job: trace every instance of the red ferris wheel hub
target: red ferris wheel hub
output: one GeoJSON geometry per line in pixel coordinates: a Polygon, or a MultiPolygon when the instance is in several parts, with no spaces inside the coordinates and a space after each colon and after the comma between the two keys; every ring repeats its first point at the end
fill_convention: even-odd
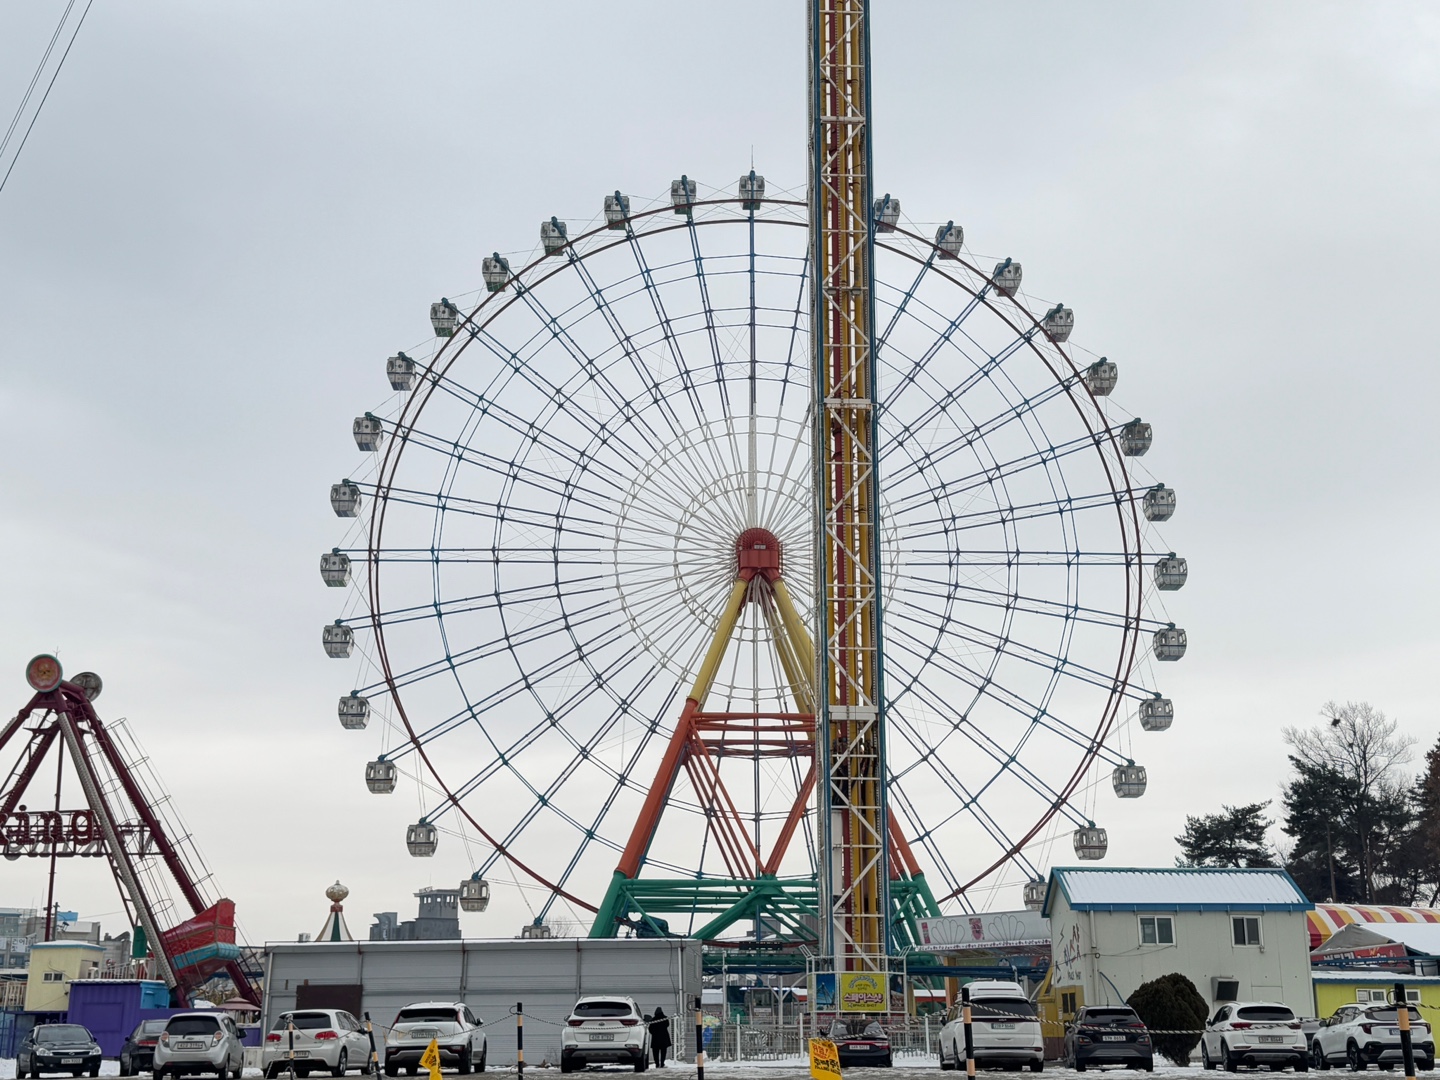
{"type": "Polygon", "coordinates": [[[758,574],[772,581],[781,575],[783,568],[783,545],[773,533],[766,529],[757,527],[748,529],[741,533],[736,542],[737,564],[737,575],[748,581],[758,574]]]}
{"type": "Polygon", "coordinates": [[[35,657],[27,664],[26,671],[27,682],[35,691],[43,693],[55,690],[63,679],[63,670],[57,658],[49,654],[42,654],[35,657]]]}

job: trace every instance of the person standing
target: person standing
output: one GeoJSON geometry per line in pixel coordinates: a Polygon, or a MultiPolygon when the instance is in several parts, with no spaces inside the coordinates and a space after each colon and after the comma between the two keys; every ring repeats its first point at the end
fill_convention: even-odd
{"type": "Polygon", "coordinates": [[[662,1008],[658,1006],[649,1021],[652,1053],[655,1065],[659,1068],[664,1068],[668,1051],[672,1044],[670,1020],[663,1012],[662,1008]]]}

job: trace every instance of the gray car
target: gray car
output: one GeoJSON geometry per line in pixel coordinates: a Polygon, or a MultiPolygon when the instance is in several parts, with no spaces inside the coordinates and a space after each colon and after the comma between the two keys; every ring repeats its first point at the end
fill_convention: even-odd
{"type": "Polygon", "coordinates": [[[199,1074],[213,1074],[220,1080],[241,1077],[244,1061],[244,1048],[241,1034],[230,1016],[214,1011],[196,1011],[174,1014],[168,1021],[155,1046],[153,1073],[155,1080],[164,1080],[169,1077],[199,1074]]]}
{"type": "Polygon", "coordinates": [[[35,1026],[16,1052],[16,1078],[37,1077],[45,1073],[68,1073],[75,1078],[85,1073],[92,1077],[98,1076],[102,1056],[100,1048],[87,1028],[75,1024],[47,1024],[35,1026]]]}

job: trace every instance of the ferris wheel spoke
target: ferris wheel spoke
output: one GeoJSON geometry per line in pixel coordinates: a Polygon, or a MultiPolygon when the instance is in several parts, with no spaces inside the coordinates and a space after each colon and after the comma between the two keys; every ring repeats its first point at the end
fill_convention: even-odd
{"type": "MultiPolygon", "coordinates": [[[[724,411],[727,416],[731,414],[728,384],[715,324],[715,314],[712,304],[696,225],[692,216],[689,220],[687,230],[690,241],[697,285],[717,383],[724,405],[724,411]]],[[[753,294],[749,313],[753,320],[753,294]]]]}
{"type": "MultiPolygon", "coordinates": [[[[922,540],[932,537],[948,537],[967,530],[992,528],[1027,521],[1036,521],[1052,517],[1070,518],[1091,511],[1105,510],[1113,512],[1118,502],[1128,501],[1124,492],[1105,491],[1016,504],[1012,503],[930,517],[918,517],[919,512],[931,509],[925,500],[914,498],[908,506],[897,508],[890,513],[904,523],[907,539],[922,540]]],[[[1139,551],[1132,551],[1130,557],[1139,558],[1139,551]]]]}
{"type": "Polygon", "coordinates": [[[1153,630],[1165,626],[1164,622],[1082,605],[1077,602],[1061,603],[1012,591],[999,590],[938,577],[915,574],[907,574],[907,584],[900,591],[918,596],[944,595],[960,600],[967,605],[996,608],[1083,624],[1128,629],[1135,627],[1143,628],[1148,622],[1153,630]]]}
{"type": "MultiPolygon", "coordinates": [[[[546,583],[513,586],[484,593],[449,598],[441,601],[382,611],[341,621],[359,623],[367,621],[387,627],[403,624],[427,617],[467,614],[500,609],[507,605],[531,605],[554,601],[556,596],[554,583],[546,583]]],[[[581,593],[595,593],[607,577],[598,573],[585,576],[566,579],[567,593],[572,586],[581,593]]]]}
{"type": "MultiPolygon", "coordinates": [[[[951,616],[940,615],[907,600],[903,605],[909,613],[909,620],[930,630],[934,635],[947,637],[956,642],[970,645],[1005,656],[1059,677],[1064,677],[1110,692],[1118,690],[1114,675],[1101,672],[1068,658],[1020,644],[1009,637],[951,616]]],[[[953,663],[953,658],[931,646],[931,651],[938,662],[953,663]]],[[[1026,716],[1032,703],[1024,702],[1019,711],[1026,716]]],[[[926,647],[918,636],[913,638],[919,647],[926,647]]],[[[933,594],[916,593],[926,599],[933,599],[933,594]]],[[[897,605],[892,601],[891,610],[897,605]]]]}
{"type": "MultiPolygon", "coordinates": [[[[969,568],[1091,566],[1131,567],[1141,558],[1133,552],[1084,551],[1076,550],[1023,550],[1001,549],[987,550],[968,548],[964,550],[919,546],[906,548],[904,566],[946,566],[954,568],[969,568]]],[[[931,529],[906,537],[943,536],[957,532],[957,528],[947,527],[931,529]]]]}

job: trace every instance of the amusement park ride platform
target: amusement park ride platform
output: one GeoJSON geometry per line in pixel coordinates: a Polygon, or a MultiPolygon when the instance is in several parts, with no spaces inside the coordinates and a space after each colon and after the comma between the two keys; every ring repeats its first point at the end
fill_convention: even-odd
{"type": "Polygon", "coordinates": [[[239,995],[258,1006],[260,998],[239,964],[233,901],[204,894],[211,880],[201,866],[192,840],[175,825],[132,744],[104,724],[93,706],[102,689],[101,677],[87,671],[66,682],[59,660],[44,653],[30,661],[25,674],[35,695],[0,731],[0,754],[8,747],[19,752],[0,786],[0,835],[6,859],[46,858],[50,864],[47,913],[52,913],[57,859],[93,857],[107,860],[129,919],[150,952],[139,964],[142,973],[164,981],[178,1005],[188,1004],[188,994],[220,971],[229,975],[239,995]],[[53,808],[34,810],[21,801],[48,759],[56,765],[53,808]],[[67,810],[62,802],[67,763],[84,796],[84,807],[67,810]]]}

